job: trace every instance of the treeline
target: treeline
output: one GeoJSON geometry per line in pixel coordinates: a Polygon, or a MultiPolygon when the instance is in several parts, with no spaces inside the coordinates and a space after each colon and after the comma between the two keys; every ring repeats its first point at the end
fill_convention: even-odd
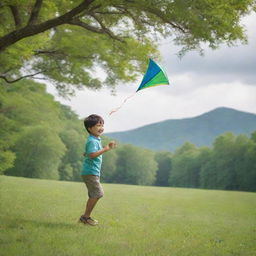
{"type": "MultiPolygon", "coordinates": [[[[52,96],[46,92],[44,85],[29,81],[23,81],[10,86],[4,83],[0,84],[0,172],[5,175],[20,176],[33,178],[54,179],[74,181],[81,181],[80,174],[83,160],[84,144],[87,135],[83,127],[83,123],[71,109],[56,102],[52,96]]],[[[235,136],[231,133],[224,134],[215,139],[212,147],[197,147],[190,143],[186,143],[174,152],[155,152],[130,145],[119,144],[116,150],[109,151],[105,154],[102,169],[102,181],[110,183],[120,183],[142,185],[149,185],[183,187],[252,191],[256,191],[256,130],[249,139],[246,135],[235,136]]],[[[103,138],[103,144],[108,142],[109,138],[103,138]]]]}
{"type": "Polygon", "coordinates": [[[86,134],[83,131],[82,123],[74,112],[69,107],[62,105],[54,100],[53,96],[47,93],[44,85],[30,81],[22,81],[11,85],[1,82],[0,89],[0,172],[7,175],[49,179],[72,180],[79,180],[79,175],[82,164],[82,158],[83,146],[86,134]]]}
{"type": "MultiPolygon", "coordinates": [[[[246,135],[242,135],[236,136],[231,133],[224,134],[216,138],[211,148],[203,147],[199,148],[190,143],[186,143],[174,152],[171,156],[162,158],[162,164],[165,166],[158,170],[159,177],[163,177],[159,174],[164,173],[169,169],[168,176],[168,181],[165,181],[169,186],[199,188],[250,191],[256,191],[256,132],[254,132],[249,139],[246,135]]],[[[164,185],[162,180],[158,179],[156,182],[157,185],[164,185]]]]}
{"type": "Polygon", "coordinates": [[[197,147],[190,143],[186,143],[173,153],[167,152],[157,152],[155,153],[128,145],[122,145],[119,149],[104,156],[103,173],[103,179],[107,182],[135,184],[179,187],[200,188],[230,190],[256,191],[256,130],[249,139],[246,135],[235,136],[231,133],[227,133],[217,137],[211,148],[205,147],[197,147]]]}

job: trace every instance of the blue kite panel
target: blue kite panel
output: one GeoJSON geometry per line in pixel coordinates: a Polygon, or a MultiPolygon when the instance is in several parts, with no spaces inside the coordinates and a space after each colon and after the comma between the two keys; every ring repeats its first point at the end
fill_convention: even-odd
{"type": "Polygon", "coordinates": [[[138,89],[137,90],[137,91],[142,87],[154,77],[161,71],[161,69],[151,58],[150,60],[146,74],[145,74],[141,83],[138,89]]]}

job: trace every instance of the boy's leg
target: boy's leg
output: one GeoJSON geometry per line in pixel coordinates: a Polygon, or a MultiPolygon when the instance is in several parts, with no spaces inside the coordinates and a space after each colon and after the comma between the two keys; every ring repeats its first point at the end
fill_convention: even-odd
{"type": "Polygon", "coordinates": [[[85,212],[83,216],[87,218],[89,218],[91,214],[92,211],[97,203],[97,200],[98,202],[99,198],[89,198],[87,202],[85,212]]]}
{"type": "Polygon", "coordinates": [[[90,216],[93,210],[99,199],[100,198],[104,195],[104,192],[100,183],[99,177],[94,175],[88,175],[86,176],[82,176],[82,178],[83,178],[88,190],[88,194],[89,198],[86,204],[86,206],[85,211],[83,216],[81,216],[80,221],[85,222],[89,224],[94,225],[98,223],[96,220],[91,219],[91,217],[90,216]]]}

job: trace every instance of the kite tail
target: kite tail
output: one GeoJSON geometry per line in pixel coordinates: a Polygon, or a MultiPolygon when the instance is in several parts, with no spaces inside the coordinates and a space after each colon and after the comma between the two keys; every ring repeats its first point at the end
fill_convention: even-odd
{"type": "Polygon", "coordinates": [[[124,100],[120,106],[115,109],[112,110],[109,114],[109,116],[114,113],[118,111],[125,103],[128,99],[132,98],[136,93],[135,91],[135,93],[131,95],[124,100]]]}

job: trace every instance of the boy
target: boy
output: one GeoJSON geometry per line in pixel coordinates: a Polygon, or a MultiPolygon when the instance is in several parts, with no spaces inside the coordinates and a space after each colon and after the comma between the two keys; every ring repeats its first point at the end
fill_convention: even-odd
{"type": "Polygon", "coordinates": [[[88,190],[88,194],[89,198],[86,205],[85,213],[79,219],[81,223],[92,225],[97,225],[99,222],[91,218],[91,213],[95,206],[97,202],[104,194],[104,192],[100,183],[100,175],[102,159],[102,154],[114,148],[117,144],[113,141],[106,146],[102,148],[100,136],[104,130],[104,120],[99,116],[94,114],[87,117],[84,121],[84,125],[89,134],[85,147],[85,152],[84,156],[85,156],[83,167],[81,172],[81,176],[86,185],[88,190]]]}

